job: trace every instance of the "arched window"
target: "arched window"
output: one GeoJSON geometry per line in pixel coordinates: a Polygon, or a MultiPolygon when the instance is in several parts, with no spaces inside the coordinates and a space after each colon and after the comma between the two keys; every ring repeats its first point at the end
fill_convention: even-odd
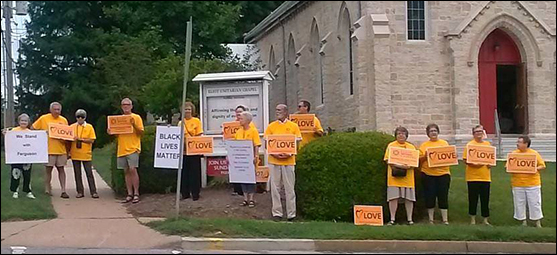
{"type": "Polygon", "coordinates": [[[347,59],[347,65],[345,66],[344,73],[345,79],[348,85],[347,91],[349,96],[354,94],[354,66],[353,45],[351,37],[352,37],[353,31],[350,15],[348,9],[345,5],[341,12],[341,18],[339,35],[342,42],[347,59]]]}
{"type": "Polygon", "coordinates": [[[271,46],[270,50],[269,59],[268,68],[269,66],[269,71],[274,75],[275,75],[276,69],[276,62],[274,50],[273,46],[271,46]]]}
{"type": "Polygon", "coordinates": [[[292,33],[289,38],[288,46],[287,51],[287,72],[286,95],[287,103],[289,107],[293,107],[297,106],[298,100],[299,91],[298,80],[298,69],[296,65],[296,48],[294,40],[292,33]]]}
{"type": "Polygon", "coordinates": [[[316,89],[311,91],[317,91],[316,96],[316,102],[320,104],[324,104],[324,89],[323,68],[322,57],[320,53],[321,45],[319,30],[316,20],[314,18],[311,31],[311,50],[314,66],[315,66],[313,74],[314,76],[314,85],[316,89]]]}

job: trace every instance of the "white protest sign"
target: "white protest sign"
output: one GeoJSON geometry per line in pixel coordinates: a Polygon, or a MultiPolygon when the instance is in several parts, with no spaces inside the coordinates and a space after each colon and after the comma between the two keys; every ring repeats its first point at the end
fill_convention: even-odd
{"type": "Polygon", "coordinates": [[[253,142],[248,140],[232,140],[230,141],[226,141],[226,146],[228,154],[229,168],[229,177],[230,183],[235,183],[256,184],[256,177],[254,159],[254,155],[253,142]]]}
{"type": "Polygon", "coordinates": [[[45,131],[8,131],[5,136],[5,144],[6,164],[19,164],[42,163],[48,163],[48,137],[45,131]]]}
{"type": "Polygon", "coordinates": [[[157,126],[156,135],[154,167],[156,168],[179,169],[179,164],[180,158],[182,154],[180,150],[180,135],[181,127],[175,127],[157,126]]]}

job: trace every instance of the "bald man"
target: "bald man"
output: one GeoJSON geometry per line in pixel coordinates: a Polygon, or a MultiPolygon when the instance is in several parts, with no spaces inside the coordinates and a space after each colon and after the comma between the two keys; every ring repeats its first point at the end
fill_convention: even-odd
{"type": "MultiPolygon", "coordinates": [[[[296,162],[295,155],[287,154],[281,153],[283,154],[270,154],[269,157],[270,177],[272,201],[272,214],[275,221],[280,221],[283,217],[283,213],[280,194],[281,186],[283,183],[285,191],[286,199],[287,221],[293,221],[296,217],[296,209],[295,180],[295,164],[296,162]]],[[[265,136],[266,140],[269,135],[279,135],[292,134],[296,136],[298,140],[301,140],[301,133],[297,124],[287,119],[289,115],[287,106],[283,104],[279,104],[276,108],[276,120],[269,125],[265,132],[265,136]]]]}

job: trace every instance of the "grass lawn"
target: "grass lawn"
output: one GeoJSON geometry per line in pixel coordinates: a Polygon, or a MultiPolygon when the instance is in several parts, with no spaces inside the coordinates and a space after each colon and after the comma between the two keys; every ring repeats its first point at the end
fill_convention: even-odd
{"type": "Polygon", "coordinates": [[[112,181],[111,176],[111,163],[112,151],[115,145],[116,144],[112,143],[108,144],[102,148],[93,150],[93,165],[96,170],[106,183],[110,186],[112,181]]]}
{"type": "Polygon", "coordinates": [[[44,190],[44,164],[34,164],[32,169],[31,188],[36,198],[35,200],[29,199],[25,197],[26,193],[21,192],[23,183],[21,179],[19,188],[20,192],[18,199],[13,199],[10,189],[11,170],[10,166],[5,165],[5,153],[1,151],[1,188],[1,221],[15,221],[28,220],[49,219],[56,218],[57,215],[52,206],[50,196],[45,195],[44,190]]]}
{"type": "MultiPolygon", "coordinates": [[[[508,241],[541,242],[556,242],[556,197],[556,163],[548,163],[548,168],[542,172],[542,189],[544,218],[542,222],[544,229],[539,229],[532,227],[521,227],[519,222],[513,219],[513,204],[510,183],[510,176],[505,173],[504,162],[499,162],[498,166],[492,169],[491,210],[491,227],[481,225],[473,226],[468,225],[469,221],[468,211],[467,188],[464,176],[464,168],[462,164],[452,168],[452,179],[450,193],[449,226],[419,223],[413,226],[400,226],[378,227],[355,226],[351,223],[317,222],[298,222],[290,224],[265,221],[222,219],[171,219],[161,222],[152,222],[147,225],[166,234],[177,234],[181,236],[226,237],[295,238],[324,239],[359,239],[447,240],[508,241]]],[[[440,215],[436,214],[436,219],[440,219],[440,215]]],[[[481,222],[480,216],[477,222],[481,222]]]]}

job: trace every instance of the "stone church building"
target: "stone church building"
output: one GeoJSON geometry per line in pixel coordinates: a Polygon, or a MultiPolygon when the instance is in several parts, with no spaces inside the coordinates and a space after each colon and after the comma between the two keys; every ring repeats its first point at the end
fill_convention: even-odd
{"type": "Polygon", "coordinates": [[[323,126],[339,130],[354,128],[359,131],[378,130],[391,133],[398,125],[407,127],[414,141],[425,141],[425,126],[434,122],[440,126],[442,137],[452,142],[462,143],[471,139],[471,129],[480,122],[491,135],[498,131],[508,136],[526,133],[536,138],[556,142],[556,3],[552,1],[320,1],[287,1],[246,35],[246,42],[256,44],[264,67],[277,76],[270,89],[271,110],[277,103],[286,103],[294,113],[298,100],[305,99],[312,103],[312,111],[321,119],[323,126]],[[499,129],[495,128],[498,119],[499,129]]]}

